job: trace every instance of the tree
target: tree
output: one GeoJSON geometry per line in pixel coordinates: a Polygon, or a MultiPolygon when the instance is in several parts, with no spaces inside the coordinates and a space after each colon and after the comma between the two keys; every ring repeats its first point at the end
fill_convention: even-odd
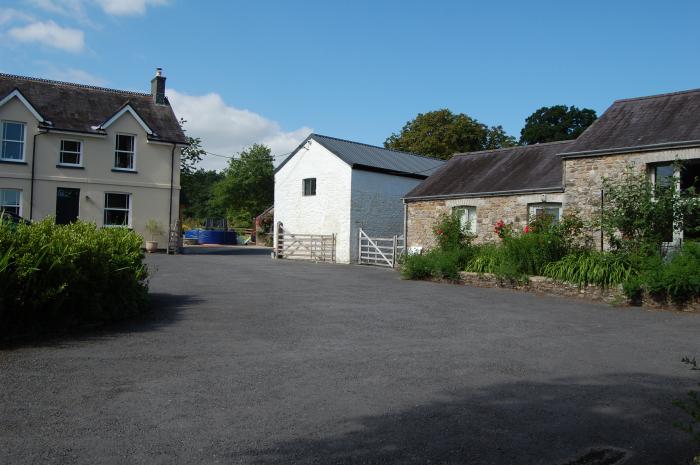
{"type": "Polygon", "coordinates": [[[190,174],[194,172],[197,164],[201,161],[206,152],[205,150],[201,148],[201,139],[199,138],[187,137],[188,142],[188,146],[182,149],[180,162],[180,168],[181,174],[190,174]]]}
{"type": "Polygon", "coordinates": [[[549,107],[542,107],[537,110],[526,119],[525,125],[521,131],[520,144],[524,145],[574,139],[578,137],[581,133],[597,119],[596,111],[590,109],[580,109],[574,106],[568,107],[565,105],[557,105],[549,107]]]}
{"type": "Polygon", "coordinates": [[[454,153],[466,152],[513,146],[516,142],[514,138],[505,134],[501,126],[489,127],[464,114],[454,114],[448,109],[442,109],[430,112],[418,114],[416,118],[406,123],[399,134],[393,134],[387,138],[384,144],[386,148],[411,152],[435,157],[443,159],[450,159],[454,153]]]}
{"type": "Polygon", "coordinates": [[[225,217],[225,210],[218,206],[212,204],[214,186],[225,176],[222,174],[213,170],[209,170],[197,169],[199,170],[188,172],[184,170],[181,174],[181,203],[183,206],[183,215],[186,219],[195,221],[199,223],[204,221],[206,218],[225,217]]]}
{"type": "Polygon", "coordinates": [[[232,159],[224,172],[224,177],[214,187],[214,197],[211,205],[224,209],[233,223],[239,226],[251,226],[253,217],[261,212],[273,203],[274,175],[273,159],[270,148],[260,144],[255,144],[240,153],[238,158],[232,159]]]}

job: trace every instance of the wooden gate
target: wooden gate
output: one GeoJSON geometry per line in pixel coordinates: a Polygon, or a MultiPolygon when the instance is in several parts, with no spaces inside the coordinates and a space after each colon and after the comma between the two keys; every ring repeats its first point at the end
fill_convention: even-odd
{"type": "Polygon", "coordinates": [[[383,237],[371,237],[366,234],[364,230],[360,228],[359,231],[358,256],[358,263],[363,264],[388,267],[395,268],[398,257],[403,253],[404,247],[404,240],[403,236],[383,237]]]}
{"type": "Polygon", "coordinates": [[[276,258],[307,260],[322,262],[335,262],[336,238],[335,234],[324,235],[312,234],[295,234],[287,232],[283,229],[282,225],[278,223],[277,232],[276,258]]]}

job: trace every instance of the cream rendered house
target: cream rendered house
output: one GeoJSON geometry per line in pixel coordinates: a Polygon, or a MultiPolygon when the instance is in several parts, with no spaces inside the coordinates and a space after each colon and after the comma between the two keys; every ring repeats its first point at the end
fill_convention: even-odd
{"type": "MultiPolygon", "coordinates": [[[[159,68],[151,83],[151,93],[139,93],[4,74],[0,74],[0,208],[30,220],[55,216],[57,223],[68,223],[79,219],[93,222],[100,226],[125,226],[145,235],[144,224],[152,219],[159,221],[165,232],[178,219],[180,150],[188,143],[165,95],[165,79],[159,68]]],[[[155,238],[165,247],[167,237],[155,238]]]]}

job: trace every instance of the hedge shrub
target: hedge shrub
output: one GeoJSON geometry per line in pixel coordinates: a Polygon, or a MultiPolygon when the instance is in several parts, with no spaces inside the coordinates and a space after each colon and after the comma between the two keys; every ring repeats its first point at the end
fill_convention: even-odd
{"type": "Polygon", "coordinates": [[[31,224],[15,224],[0,220],[0,340],[19,334],[36,333],[65,329],[88,323],[98,323],[112,321],[137,314],[147,307],[148,294],[147,283],[148,274],[141,248],[142,239],[138,234],[123,228],[97,228],[93,223],[79,222],[68,225],[56,225],[51,218],[31,224]]]}

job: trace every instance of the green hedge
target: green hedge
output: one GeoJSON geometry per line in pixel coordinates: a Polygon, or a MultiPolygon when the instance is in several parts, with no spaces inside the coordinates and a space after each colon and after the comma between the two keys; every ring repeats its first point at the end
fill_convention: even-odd
{"type": "Polygon", "coordinates": [[[138,234],[123,228],[109,228],[99,229],[92,223],[79,222],[69,225],[56,225],[51,218],[36,223],[16,225],[0,219],[0,339],[22,334],[61,330],[85,324],[112,321],[137,314],[146,308],[148,302],[147,271],[142,250],[142,239],[138,234]]]}

